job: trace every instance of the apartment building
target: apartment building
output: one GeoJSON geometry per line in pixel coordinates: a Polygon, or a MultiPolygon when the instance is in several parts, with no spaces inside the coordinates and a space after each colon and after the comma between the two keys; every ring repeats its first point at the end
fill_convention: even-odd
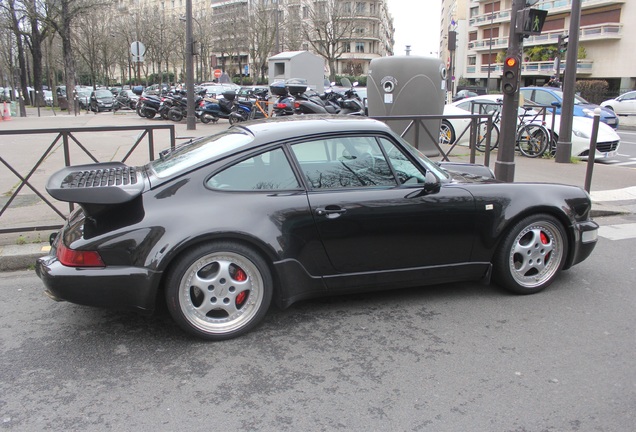
{"type": "MultiPolygon", "coordinates": [[[[633,54],[636,49],[636,0],[581,0],[581,9],[577,71],[577,79],[602,79],[608,81],[611,92],[616,93],[636,88],[636,58],[633,54]]],[[[510,17],[513,0],[469,0],[465,5],[458,0],[442,0],[442,29],[440,50],[444,56],[451,55],[444,43],[453,29],[448,18],[454,20],[457,33],[457,45],[456,56],[460,55],[460,46],[466,50],[456,62],[455,77],[469,84],[496,89],[500,86],[503,58],[509,43],[510,17]]],[[[549,11],[541,34],[523,39],[522,85],[544,85],[555,72],[555,58],[559,35],[569,35],[572,0],[541,0],[531,7],[549,11]]],[[[567,67],[563,53],[560,71],[567,67]]]]}
{"type": "MultiPolygon", "coordinates": [[[[305,36],[301,27],[311,21],[312,13],[320,8],[331,8],[343,12],[338,18],[350,30],[337,40],[337,59],[334,64],[336,74],[349,75],[366,75],[371,59],[393,54],[394,36],[393,20],[387,5],[387,0],[192,0],[194,24],[194,38],[200,42],[199,49],[204,48],[205,59],[200,59],[207,69],[223,68],[231,75],[251,73],[252,59],[249,52],[254,52],[254,43],[248,32],[255,29],[249,27],[246,18],[252,14],[264,14],[271,24],[267,32],[275,31],[275,38],[270,54],[288,51],[308,50],[320,55],[305,36]]],[[[182,16],[185,12],[185,0],[118,0],[120,7],[133,12],[137,8],[150,6],[171,16],[182,16]]]]}

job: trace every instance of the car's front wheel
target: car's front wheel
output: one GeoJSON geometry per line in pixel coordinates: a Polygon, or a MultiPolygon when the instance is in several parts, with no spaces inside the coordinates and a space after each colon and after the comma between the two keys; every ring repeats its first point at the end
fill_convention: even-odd
{"type": "Polygon", "coordinates": [[[171,270],[166,281],[166,297],[168,308],[173,318],[185,331],[208,340],[224,340],[239,336],[247,332],[259,323],[265,315],[271,302],[273,287],[272,278],[267,264],[261,256],[250,248],[238,243],[230,242],[218,242],[198,246],[186,252],[171,270]]]}
{"type": "Polygon", "coordinates": [[[552,216],[545,214],[540,214],[527,217],[515,224],[507,233],[496,255],[494,265],[494,274],[496,282],[509,291],[521,294],[530,294],[538,292],[550,285],[563,266],[567,253],[567,236],[561,223],[552,216]]]}

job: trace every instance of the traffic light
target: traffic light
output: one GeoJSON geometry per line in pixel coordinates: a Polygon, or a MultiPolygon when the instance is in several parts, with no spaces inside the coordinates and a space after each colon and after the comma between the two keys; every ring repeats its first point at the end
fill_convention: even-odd
{"type": "Polygon", "coordinates": [[[520,60],[518,57],[510,56],[505,59],[503,71],[502,82],[502,90],[504,94],[513,95],[517,91],[519,82],[520,60]]]}
{"type": "Polygon", "coordinates": [[[521,34],[525,37],[532,35],[540,35],[547,15],[549,11],[538,9],[526,8],[518,11],[517,12],[515,30],[515,34],[521,34]]]}
{"type": "Polygon", "coordinates": [[[558,40],[558,52],[561,53],[565,53],[567,50],[568,42],[567,40],[569,36],[565,35],[559,35],[558,40]]]}

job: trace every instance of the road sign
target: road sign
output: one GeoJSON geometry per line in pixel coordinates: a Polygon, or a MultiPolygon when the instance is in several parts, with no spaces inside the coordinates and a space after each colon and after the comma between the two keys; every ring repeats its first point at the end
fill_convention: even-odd
{"type": "Polygon", "coordinates": [[[145,45],[142,42],[136,41],[131,44],[130,48],[130,52],[133,56],[142,57],[145,55],[146,49],[145,45]]]}
{"type": "Polygon", "coordinates": [[[216,69],[213,71],[214,77],[215,78],[217,79],[220,78],[222,74],[222,70],[220,69],[216,69]]]}

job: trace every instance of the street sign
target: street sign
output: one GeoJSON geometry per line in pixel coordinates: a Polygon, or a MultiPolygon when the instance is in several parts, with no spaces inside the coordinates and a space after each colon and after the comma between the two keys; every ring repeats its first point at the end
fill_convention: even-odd
{"type": "Polygon", "coordinates": [[[214,78],[218,79],[220,78],[222,74],[222,70],[220,69],[215,69],[213,72],[214,78]]]}
{"type": "Polygon", "coordinates": [[[142,57],[145,55],[146,49],[145,45],[142,42],[136,41],[131,44],[130,49],[130,53],[134,56],[142,57]]]}

